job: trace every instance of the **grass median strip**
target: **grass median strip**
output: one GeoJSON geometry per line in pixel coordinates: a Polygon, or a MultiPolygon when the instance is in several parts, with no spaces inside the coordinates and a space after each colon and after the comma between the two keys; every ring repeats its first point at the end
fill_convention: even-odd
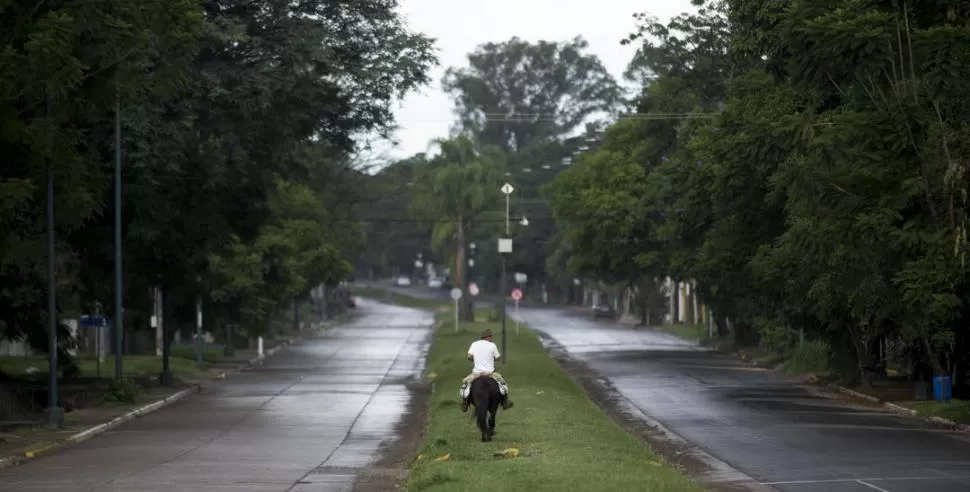
{"type": "Polygon", "coordinates": [[[356,296],[372,299],[379,302],[420,309],[431,310],[450,305],[447,301],[435,299],[429,299],[412,296],[382,288],[359,285],[354,285],[352,290],[356,296]]]}
{"type": "Polygon", "coordinates": [[[436,380],[435,393],[431,396],[426,442],[408,477],[406,488],[410,491],[492,491],[496,486],[505,490],[552,491],[569,490],[645,490],[674,492],[703,490],[682,474],[664,465],[641,441],[625,432],[588,399],[587,395],[548,355],[536,335],[523,326],[517,334],[513,323],[509,322],[508,364],[497,368],[509,382],[514,409],[498,413],[495,441],[483,444],[471,418],[473,411],[462,414],[458,408],[457,391],[460,380],[469,372],[470,364],[465,358],[466,349],[485,327],[496,333],[496,342],[501,344],[500,324],[479,322],[461,324],[457,334],[452,323],[446,321],[438,330],[428,358],[428,370],[436,380]],[[518,451],[518,457],[495,457],[496,453],[512,448],[518,451]]]}

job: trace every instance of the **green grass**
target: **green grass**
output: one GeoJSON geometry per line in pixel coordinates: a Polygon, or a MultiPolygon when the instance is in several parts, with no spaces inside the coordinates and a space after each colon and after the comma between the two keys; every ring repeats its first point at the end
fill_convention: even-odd
{"type": "Polygon", "coordinates": [[[900,405],[916,410],[918,415],[924,417],[934,416],[950,420],[959,423],[966,424],[970,424],[970,401],[966,400],[953,400],[949,402],[924,401],[900,402],[900,405]]]}
{"type": "Polygon", "coordinates": [[[832,352],[828,343],[822,340],[815,340],[813,341],[806,341],[796,346],[786,358],[781,368],[786,374],[804,374],[811,373],[819,375],[827,375],[830,370],[830,357],[832,352]]]}
{"type": "Polygon", "coordinates": [[[659,330],[677,336],[686,340],[701,342],[708,339],[708,329],[705,325],[697,324],[665,324],[655,327],[659,330]]]}
{"type": "MultiPolygon", "coordinates": [[[[192,345],[171,346],[171,356],[194,361],[196,358],[196,347],[192,345]]],[[[205,347],[203,350],[203,362],[216,362],[225,361],[230,358],[224,356],[223,348],[221,347],[205,347]]]]}
{"type": "Polygon", "coordinates": [[[419,309],[433,310],[450,305],[447,301],[431,299],[426,299],[409,296],[401,293],[374,287],[362,286],[354,286],[352,290],[356,296],[372,299],[381,302],[419,309]]]}
{"type": "Polygon", "coordinates": [[[436,389],[429,403],[429,421],[421,457],[414,462],[406,484],[408,491],[493,491],[497,484],[501,489],[530,491],[601,490],[698,491],[703,489],[678,472],[665,466],[642,442],[625,432],[587,398],[585,393],[546,353],[536,335],[523,326],[517,336],[512,325],[508,327],[510,364],[498,368],[510,383],[510,393],[515,405],[512,410],[499,412],[495,440],[489,443],[480,443],[480,434],[471,418],[473,410],[463,415],[458,408],[457,393],[459,382],[471,370],[465,355],[468,346],[486,326],[498,334],[499,325],[495,323],[462,323],[460,332],[456,333],[445,312],[428,357],[429,377],[435,378],[436,389]],[[519,458],[497,458],[492,454],[507,448],[519,449],[519,458]],[[448,460],[436,461],[441,456],[448,456],[448,460]]]}
{"type": "MultiPolygon", "coordinates": [[[[41,374],[47,374],[48,358],[44,356],[5,356],[0,358],[0,370],[10,375],[19,376],[27,375],[27,369],[31,367],[39,368],[41,374]]],[[[123,375],[132,377],[156,375],[161,371],[162,365],[161,357],[151,356],[129,356],[123,358],[123,375]]],[[[201,369],[195,364],[194,355],[192,360],[173,356],[170,360],[170,368],[176,377],[189,376],[196,376],[208,373],[207,369],[201,369]]],[[[79,357],[77,361],[82,377],[97,376],[97,360],[91,357],[79,357]]],[[[114,377],[115,370],[114,357],[109,355],[101,365],[101,377],[114,377]]]]}

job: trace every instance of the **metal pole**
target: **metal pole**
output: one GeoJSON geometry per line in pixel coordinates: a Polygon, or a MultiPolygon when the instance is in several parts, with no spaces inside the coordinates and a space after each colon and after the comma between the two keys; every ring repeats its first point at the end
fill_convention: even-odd
{"type": "Polygon", "coordinates": [[[516,318],[515,322],[516,332],[517,337],[519,334],[519,327],[520,323],[518,318],[519,310],[519,302],[517,299],[515,302],[515,310],[516,318]]]}
{"type": "MultiPolygon", "coordinates": [[[[48,296],[47,316],[49,347],[49,398],[48,423],[51,428],[59,428],[63,421],[63,413],[59,405],[58,398],[59,394],[57,374],[57,350],[58,346],[57,333],[56,275],[55,248],[53,168],[52,164],[53,156],[48,158],[47,181],[47,208],[46,212],[48,269],[48,296]]],[[[51,101],[48,96],[45,101],[46,114],[49,120],[51,110],[51,101]]]]}
{"type": "Polygon", "coordinates": [[[500,298],[502,315],[501,318],[502,342],[501,354],[506,363],[508,359],[507,348],[506,303],[506,257],[503,253],[502,258],[501,285],[500,284],[501,294],[500,298]]]}
{"type": "Polygon", "coordinates": [[[203,335],[202,303],[201,296],[198,296],[196,306],[196,336],[197,340],[196,349],[196,359],[197,365],[201,368],[203,365],[204,340],[203,335]]]}
{"type": "Polygon", "coordinates": [[[458,333],[459,331],[459,306],[460,300],[456,299],[455,302],[455,332],[458,333]]]}
{"type": "MultiPolygon", "coordinates": [[[[506,209],[505,226],[506,238],[510,233],[510,195],[506,193],[506,209]]],[[[503,287],[504,290],[504,284],[503,287]]]]}
{"type": "Polygon", "coordinates": [[[115,378],[120,380],[123,376],[123,284],[122,275],[123,269],[122,256],[122,166],[120,85],[116,76],[115,127],[115,152],[114,229],[115,262],[114,295],[114,326],[115,378]]]}
{"type": "Polygon", "coordinates": [[[95,306],[96,334],[95,338],[96,344],[96,376],[100,379],[102,372],[102,359],[101,355],[102,351],[102,347],[103,327],[101,321],[101,306],[99,301],[95,306]]]}

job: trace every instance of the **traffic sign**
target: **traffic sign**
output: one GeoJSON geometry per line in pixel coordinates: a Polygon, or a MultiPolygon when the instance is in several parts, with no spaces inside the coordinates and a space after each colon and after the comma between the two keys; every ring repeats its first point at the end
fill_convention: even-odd
{"type": "Polygon", "coordinates": [[[455,301],[457,301],[462,298],[463,293],[461,289],[456,287],[451,290],[450,293],[451,298],[455,301]]]}
{"type": "Polygon", "coordinates": [[[514,189],[512,185],[508,183],[505,183],[501,188],[501,192],[506,195],[509,195],[513,193],[514,189]]]}
{"type": "Polygon", "coordinates": [[[521,300],[523,296],[523,294],[521,290],[517,288],[516,288],[511,291],[511,296],[513,300],[517,302],[521,300]]]}
{"type": "Polygon", "coordinates": [[[476,283],[470,283],[468,290],[469,290],[470,295],[475,296],[479,295],[479,288],[478,288],[476,283]]]}

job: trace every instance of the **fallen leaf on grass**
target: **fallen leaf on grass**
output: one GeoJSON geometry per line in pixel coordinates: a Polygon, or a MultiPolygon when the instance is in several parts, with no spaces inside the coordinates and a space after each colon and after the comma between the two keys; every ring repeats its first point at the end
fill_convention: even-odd
{"type": "Polygon", "coordinates": [[[438,462],[445,461],[450,459],[450,453],[445,455],[444,455],[437,458],[433,461],[438,462]]]}
{"type": "Polygon", "coordinates": [[[423,459],[423,454],[419,454],[416,456],[416,460],[420,460],[423,459]]]}
{"type": "Polygon", "coordinates": [[[493,453],[493,456],[497,457],[516,458],[519,454],[519,450],[515,448],[507,448],[507,449],[493,453]]]}
{"type": "Polygon", "coordinates": [[[652,466],[661,467],[662,465],[663,464],[658,461],[649,461],[648,464],[652,466]]]}

